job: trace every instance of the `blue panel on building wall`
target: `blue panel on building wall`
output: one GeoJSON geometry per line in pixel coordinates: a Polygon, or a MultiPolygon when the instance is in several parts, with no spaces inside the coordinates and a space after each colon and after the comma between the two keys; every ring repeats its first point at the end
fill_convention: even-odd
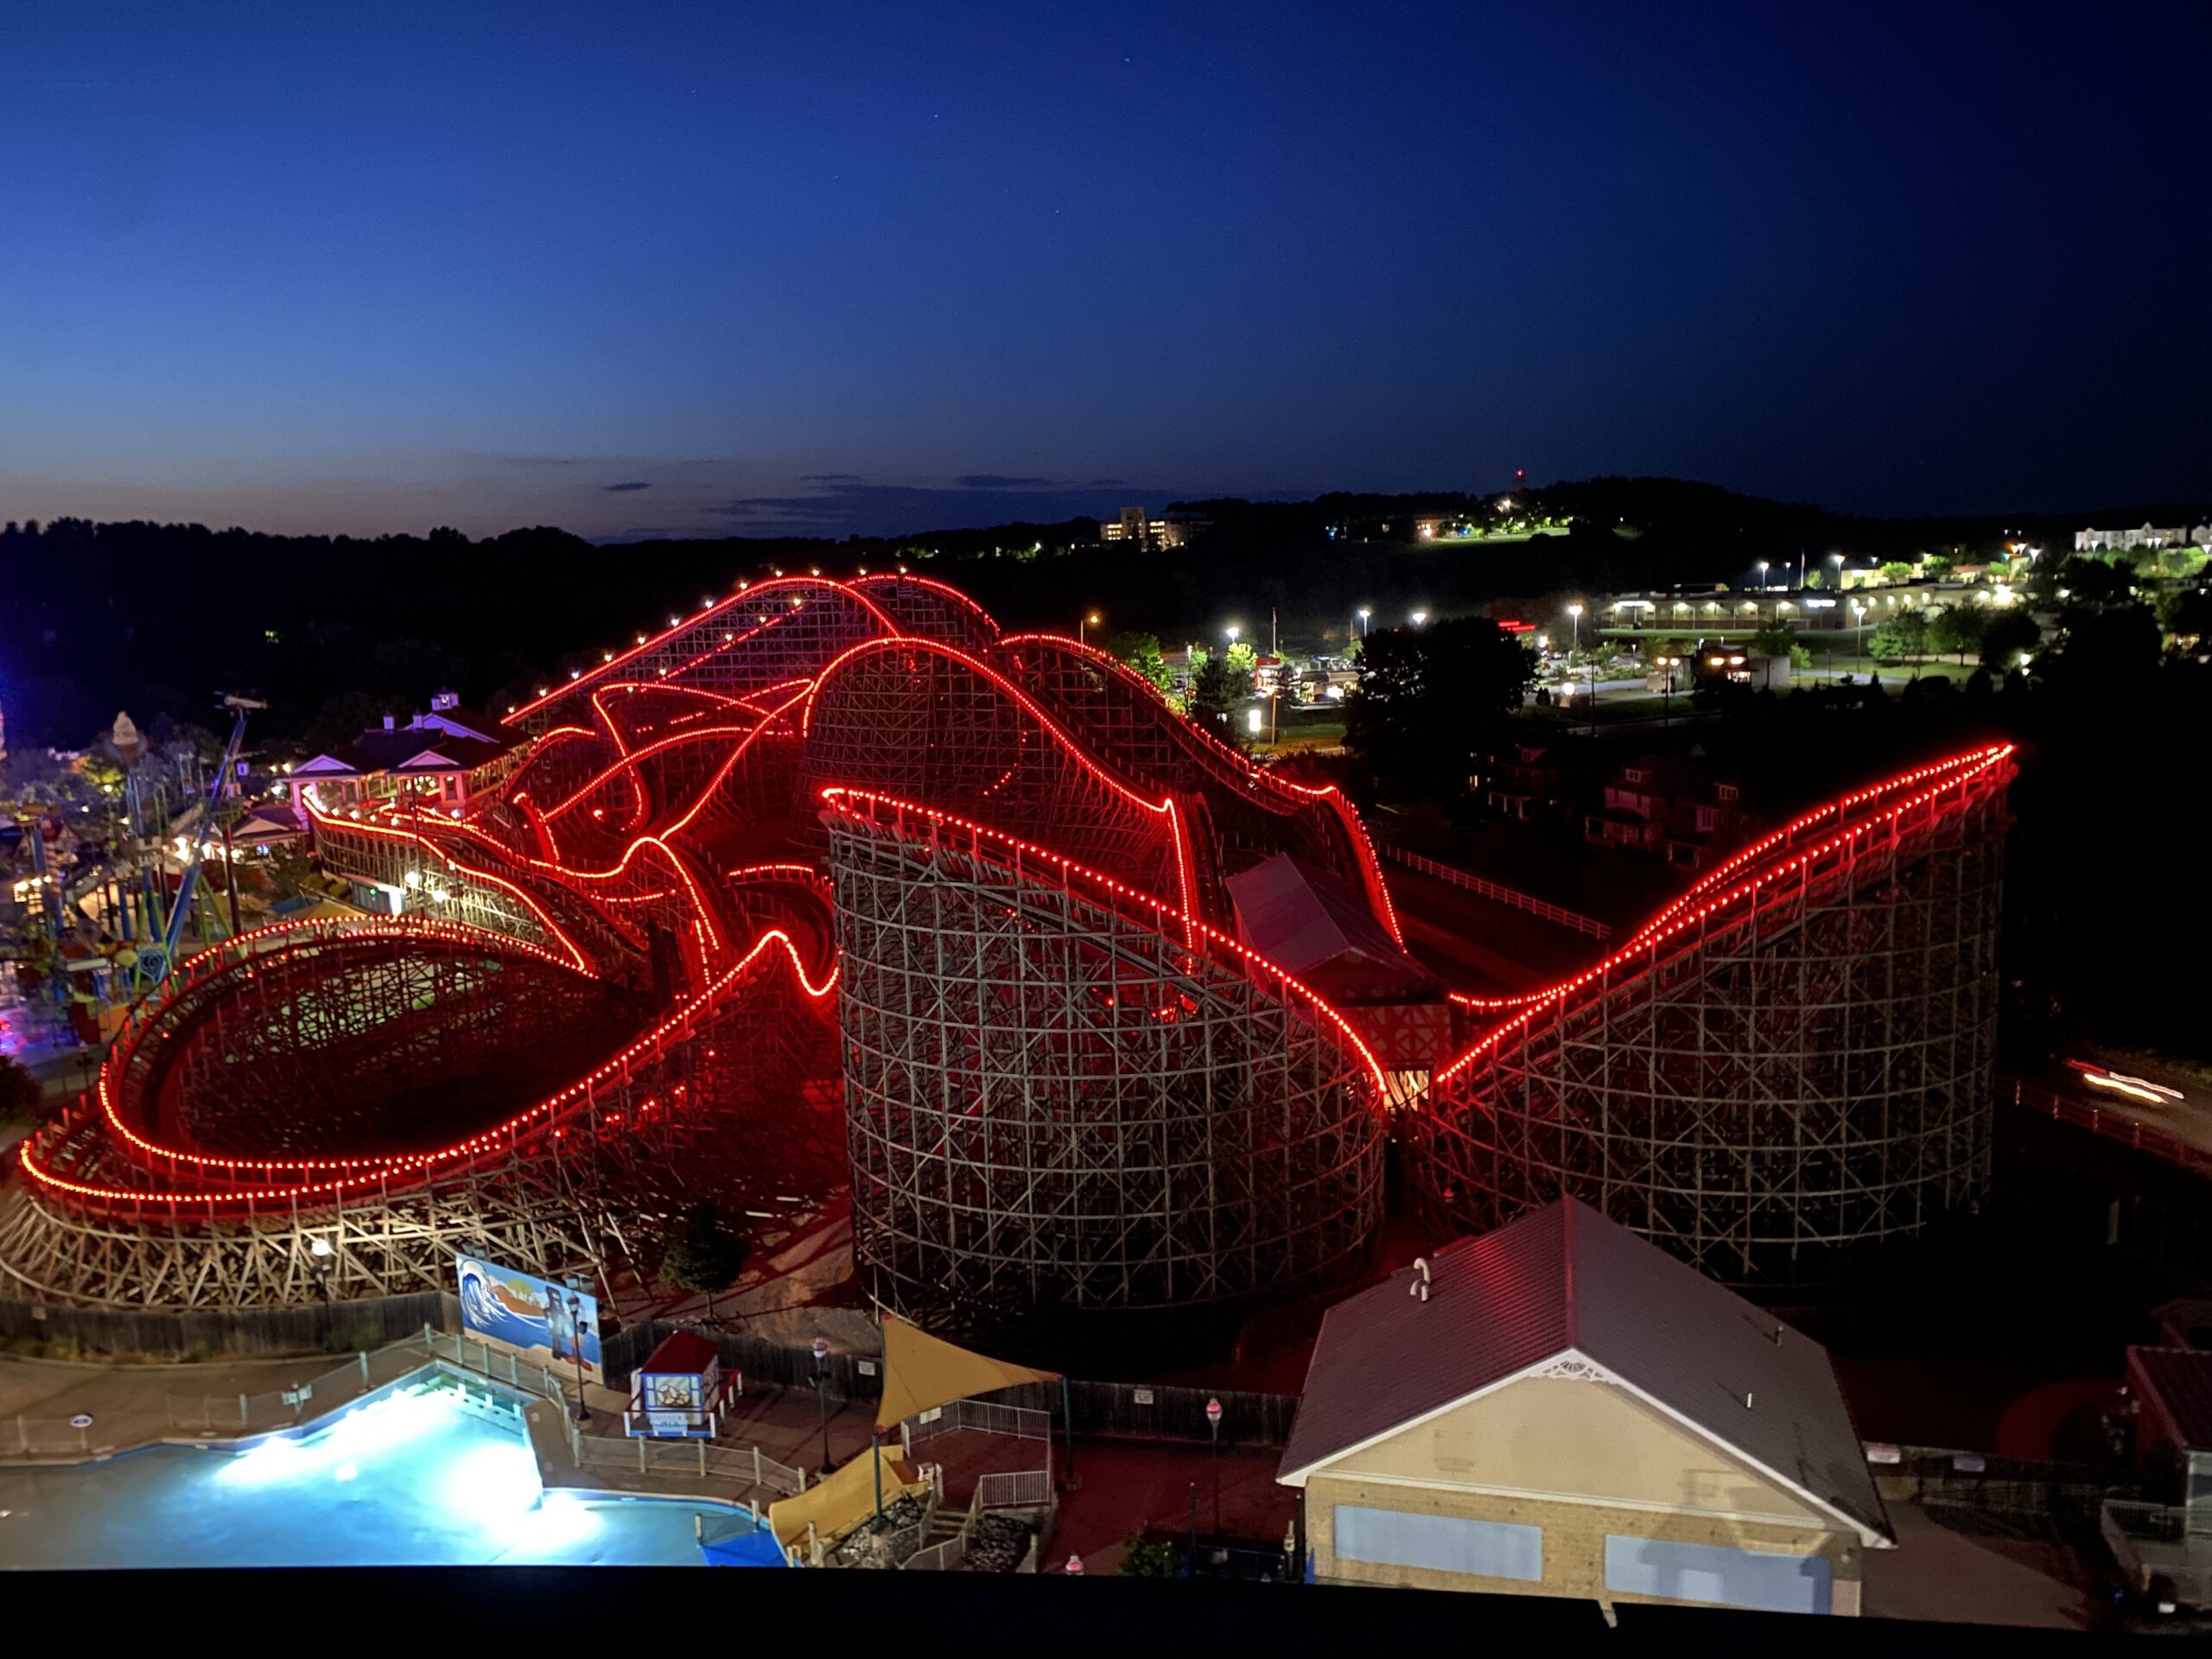
{"type": "Polygon", "coordinates": [[[1537,1527],[1338,1504],[1334,1509],[1333,1534],[1338,1559],[1536,1582],[1542,1578],[1542,1531],[1537,1527]]]}
{"type": "Polygon", "coordinates": [[[1704,1604],[1769,1611],[1826,1613],[1830,1611],[1830,1568],[1827,1559],[1610,1535],[1605,1546],[1605,1583],[1608,1590],[1704,1604]]]}

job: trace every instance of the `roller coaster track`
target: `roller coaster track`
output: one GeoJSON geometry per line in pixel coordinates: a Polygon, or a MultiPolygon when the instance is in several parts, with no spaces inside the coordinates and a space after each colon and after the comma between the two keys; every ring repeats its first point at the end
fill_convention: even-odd
{"type": "MultiPolygon", "coordinates": [[[[977,834],[1056,849],[1068,890],[1114,896],[1115,928],[1162,930],[1160,945],[1243,976],[1287,1021],[1342,1039],[1342,1019],[1224,932],[1216,813],[1249,820],[1240,856],[1320,847],[1313,825],[1343,807],[1274,785],[1224,747],[1178,738],[1179,721],[1147,688],[1140,713],[1175,776],[1154,779],[1090,752],[1104,730],[1135,728],[1128,711],[1085,718],[1079,696],[1055,683],[1052,708],[1016,677],[1048,653],[1031,639],[1017,661],[985,613],[944,585],[905,576],[749,583],[512,714],[532,746],[505,785],[460,817],[404,799],[343,804],[306,796],[324,860],[389,890],[410,913],[393,919],[268,928],[200,954],[131,1015],[87,1098],[26,1144],[0,1209],[0,1272],[36,1296],[101,1306],[212,1306],[385,1293],[442,1282],[455,1248],[552,1273],[596,1263],[704,1179],[747,1194],[825,1191],[842,1164],[836,932],[822,869],[823,787],[869,785],[912,796],[911,812],[970,813],[977,834]],[[566,1080],[444,1138],[419,1132],[439,1077],[490,1078],[467,1093],[480,1113],[540,1067],[574,1063],[566,1080]]],[[[1350,1071],[1368,1113],[1370,1065],[1350,1071]]]]}

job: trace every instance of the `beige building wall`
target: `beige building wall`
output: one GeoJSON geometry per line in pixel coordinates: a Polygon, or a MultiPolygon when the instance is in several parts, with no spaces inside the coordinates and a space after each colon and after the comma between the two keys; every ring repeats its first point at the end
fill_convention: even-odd
{"type": "Polygon", "coordinates": [[[1609,1534],[1828,1558],[1834,1612],[1858,1611],[1861,1545],[1855,1533],[1627,1390],[1601,1380],[1528,1377],[1331,1462],[1309,1478],[1304,1503],[1317,1577],[1327,1581],[1637,1600],[1655,1598],[1610,1594],[1605,1588],[1605,1537],[1609,1534]],[[1532,1582],[1338,1559],[1334,1548],[1333,1510],[1337,1503],[1541,1527],[1542,1580],[1532,1582]]]}

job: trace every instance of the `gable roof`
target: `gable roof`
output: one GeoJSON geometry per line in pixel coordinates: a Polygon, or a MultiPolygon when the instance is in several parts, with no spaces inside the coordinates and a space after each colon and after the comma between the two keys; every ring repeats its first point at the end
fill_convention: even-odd
{"type": "Polygon", "coordinates": [[[1451,1245],[1431,1258],[1428,1300],[1413,1294],[1421,1273],[1408,1268],[1334,1306],[1325,1318],[1277,1480],[1295,1485],[1325,1464],[1570,1354],[1589,1360],[1617,1382],[1860,1532],[1871,1542],[1891,1538],[1890,1529],[1826,1351],[1764,1312],[1579,1200],[1561,1199],[1490,1233],[1451,1245]]]}
{"type": "Polygon", "coordinates": [[[2172,1424],[2184,1450],[2197,1452],[2212,1452],[2212,1353],[2192,1350],[2150,1346],[2131,1346],[2127,1357],[2140,1375],[2145,1386],[2156,1395],[2172,1424]]]}
{"type": "Polygon", "coordinates": [[[1366,906],[1330,873],[1291,853],[1280,853],[1224,880],[1235,907],[1239,934],[1254,950],[1288,972],[1311,979],[1324,991],[1351,988],[1355,981],[1362,989],[1420,988],[1431,982],[1429,973],[1402,949],[1366,906]]]}
{"type": "Polygon", "coordinates": [[[716,1344],[696,1332],[678,1330],[664,1338],[637,1369],[639,1374],[703,1374],[720,1357],[716,1344]]]}

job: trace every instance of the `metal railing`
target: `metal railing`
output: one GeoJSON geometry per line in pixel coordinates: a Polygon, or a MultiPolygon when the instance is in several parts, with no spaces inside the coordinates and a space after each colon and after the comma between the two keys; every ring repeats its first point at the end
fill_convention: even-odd
{"type": "Polygon", "coordinates": [[[964,1398],[928,1409],[901,1423],[901,1437],[907,1449],[941,1434],[964,1430],[1049,1443],[1052,1434],[1051,1414],[1034,1408],[964,1398]]]}
{"type": "Polygon", "coordinates": [[[2100,1531],[2133,1588],[2186,1606],[2212,1608],[2212,1511],[2113,1499],[2102,1506],[2100,1531]]]}
{"type": "Polygon", "coordinates": [[[1385,856],[1418,872],[1445,881],[1494,901],[1535,914],[1543,919],[1601,940],[1610,938],[1614,931],[1611,925],[1506,886],[1388,844],[1382,848],[1385,856]]]}
{"type": "Polygon", "coordinates": [[[954,1536],[919,1549],[899,1564],[902,1570],[946,1571],[964,1562],[968,1547],[985,1509],[979,1489],[954,1536]]]}
{"type": "Polygon", "coordinates": [[[618,1440],[578,1433],[571,1423],[571,1452],[579,1467],[619,1468],[646,1478],[689,1477],[709,1483],[721,1482],[742,1487],[760,1487],[788,1496],[805,1490],[805,1473],[764,1454],[757,1445],[741,1447],[713,1445],[703,1440],[675,1440],[639,1437],[618,1440]]]}
{"type": "Polygon", "coordinates": [[[1052,1484],[1050,1469],[989,1472],[978,1477],[976,1502],[984,1509],[1043,1507],[1052,1500],[1052,1484]]]}
{"type": "Polygon", "coordinates": [[[165,1419],[168,1427],[223,1435],[245,1435],[288,1427],[322,1414],[333,1403],[367,1392],[423,1366],[428,1354],[410,1342],[357,1353],[351,1361],[278,1389],[248,1394],[182,1395],[168,1390],[164,1393],[165,1419]]]}
{"type": "Polygon", "coordinates": [[[2212,1174],[2212,1154],[2161,1130],[2146,1127],[2124,1112],[2110,1110],[2075,1100],[2015,1078],[2010,1085],[2013,1103],[2099,1135],[2119,1141],[2195,1173],[2212,1174]]]}
{"type": "Polygon", "coordinates": [[[709,1444],[706,1440],[615,1439],[583,1433],[570,1414],[573,1397],[568,1382],[549,1368],[521,1365],[514,1354],[461,1334],[445,1334],[425,1328],[423,1343],[435,1357],[497,1382],[503,1382],[560,1407],[567,1429],[572,1463],[578,1467],[619,1468],[648,1478],[676,1476],[794,1495],[806,1488],[804,1472],[768,1456],[756,1445],[743,1446],[709,1444]]]}

